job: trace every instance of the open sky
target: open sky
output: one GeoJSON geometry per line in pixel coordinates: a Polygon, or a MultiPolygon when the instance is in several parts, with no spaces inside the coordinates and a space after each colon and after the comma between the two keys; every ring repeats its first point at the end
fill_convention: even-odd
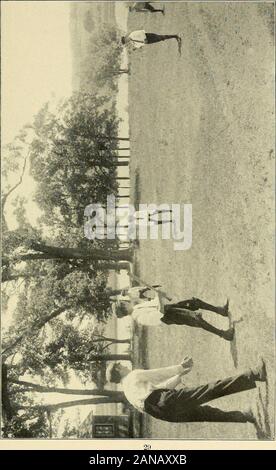
{"type": "Polygon", "coordinates": [[[3,140],[11,140],[20,127],[30,120],[33,116],[48,99],[69,95],[71,91],[71,63],[69,25],[69,3],[63,2],[45,1],[41,2],[25,1],[2,1],[2,114],[3,140]]]}
{"type": "MultiPolygon", "coordinates": [[[[72,76],[69,28],[69,2],[39,1],[2,1],[2,8],[1,22],[2,32],[1,58],[2,80],[1,90],[2,102],[1,124],[2,130],[2,145],[10,142],[23,125],[31,121],[33,117],[47,100],[58,100],[71,94],[71,74],[72,76]]],[[[31,195],[35,184],[26,171],[23,183],[15,194],[23,194],[30,199],[28,205],[28,214],[30,221],[34,223],[40,211],[31,200],[31,195]]],[[[12,229],[14,223],[7,205],[7,221],[12,229]]]]}

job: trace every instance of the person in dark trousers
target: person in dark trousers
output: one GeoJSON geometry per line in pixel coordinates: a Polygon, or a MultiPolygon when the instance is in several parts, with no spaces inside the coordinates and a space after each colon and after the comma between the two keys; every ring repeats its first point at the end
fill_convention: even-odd
{"type": "Polygon", "coordinates": [[[186,357],[181,364],[174,366],[157,369],[141,370],[137,369],[132,371],[118,363],[113,364],[108,372],[108,378],[110,382],[118,383],[121,381],[124,393],[128,401],[141,412],[148,414],[157,419],[170,422],[227,422],[244,423],[248,422],[256,424],[256,418],[251,410],[239,411],[240,410],[227,411],[207,405],[211,401],[228,395],[232,395],[256,388],[256,382],[265,382],[267,378],[265,362],[261,359],[257,366],[230,377],[196,386],[182,386],[176,390],[176,386],[182,381],[182,376],[186,374],[191,370],[193,363],[191,358],[186,357]]]}
{"type": "Polygon", "coordinates": [[[122,44],[126,46],[132,50],[136,50],[141,48],[147,44],[149,45],[168,40],[172,39],[177,40],[179,53],[181,53],[182,39],[178,34],[168,35],[162,35],[154,33],[148,33],[144,30],[136,30],[121,38],[122,44]]]}
{"type": "Polygon", "coordinates": [[[155,292],[155,297],[150,300],[143,299],[132,301],[120,299],[117,304],[116,309],[116,314],[118,318],[122,318],[123,316],[130,315],[138,324],[146,326],[159,326],[163,324],[170,325],[180,325],[200,328],[216,335],[228,341],[232,341],[234,337],[234,328],[232,327],[225,330],[217,328],[202,318],[202,311],[196,312],[200,309],[209,311],[226,318],[228,317],[229,309],[229,301],[222,307],[212,305],[194,297],[190,299],[181,301],[177,303],[168,303],[162,306],[162,301],[159,296],[158,292],[155,292]]]}
{"type": "Polygon", "coordinates": [[[158,13],[162,13],[164,16],[165,14],[165,7],[164,7],[161,9],[156,8],[151,5],[151,3],[147,2],[135,2],[135,4],[134,5],[129,7],[129,11],[132,12],[143,12],[158,13]]]}
{"type": "Polygon", "coordinates": [[[153,211],[143,210],[139,210],[135,212],[133,216],[137,224],[146,224],[147,226],[147,223],[152,224],[161,225],[165,223],[172,223],[173,221],[173,210],[171,209],[167,209],[159,210],[157,209],[153,211]],[[169,218],[166,219],[168,220],[163,220],[163,214],[169,214],[169,218]]]}
{"type": "Polygon", "coordinates": [[[185,325],[197,328],[201,328],[222,338],[229,341],[233,340],[234,334],[234,328],[230,328],[227,330],[222,330],[212,325],[203,319],[201,312],[196,311],[200,309],[216,313],[216,314],[224,317],[228,317],[229,303],[228,299],[225,306],[221,307],[212,305],[194,297],[193,298],[175,303],[171,303],[164,305],[164,314],[160,322],[170,325],[185,325]]]}

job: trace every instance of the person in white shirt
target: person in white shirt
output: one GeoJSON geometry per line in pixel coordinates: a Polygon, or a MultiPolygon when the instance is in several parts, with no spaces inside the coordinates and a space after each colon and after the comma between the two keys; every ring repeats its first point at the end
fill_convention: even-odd
{"type": "Polygon", "coordinates": [[[256,422],[252,411],[224,411],[204,404],[210,401],[228,395],[256,388],[256,381],[266,381],[267,377],[265,362],[261,359],[255,368],[249,369],[234,376],[197,386],[183,386],[176,388],[182,381],[182,377],[190,371],[193,365],[192,358],[187,357],[178,365],[149,370],[137,369],[132,371],[119,363],[114,363],[108,371],[108,381],[114,383],[121,382],[124,393],[128,402],[142,413],[146,413],[157,419],[172,422],[256,422]]]}
{"type": "Polygon", "coordinates": [[[121,292],[115,296],[110,296],[110,300],[114,302],[115,311],[118,318],[121,318],[127,315],[132,315],[136,306],[141,303],[143,303],[150,300],[149,296],[153,293],[155,298],[155,291],[152,290],[161,287],[158,285],[151,286],[153,287],[147,286],[141,286],[129,287],[121,290],[121,292]]]}
{"type": "Polygon", "coordinates": [[[229,305],[229,300],[224,307],[220,307],[209,304],[197,298],[185,300],[175,303],[170,303],[164,304],[159,295],[156,292],[154,298],[150,300],[140,299],[139,302],[126,302],[122,299],[118,301],[116,308],[116,314],[119,319],[127,315],[131,315],[133,319],[139,324],[145,326],[159,326],[163,324],[170,325],[182,325],[199,328],[214,334],[228,341],[232,341],[234,337],[234,328],[232,327],[225,330],[219,329],[203,319],[202,312],[197,312],[199,309],[213,312],[224,317],[228,317],[229,305]]]}
{"type": "Polygon", "coordinates": [[[162,13],[164,16],[165,14],[165,9],[164,5],[162,9],[161,9],[153,7],[150,2],[135,2],[134,5],[129,7],[129,11],[132,12],[143,12],[158,13],[162,13]]]}
{"type": "Polygon", "coordinates": [[[133,50],[136,50],[141,48],[147,44],[152,44],[163,41],[173,39],[177,40],[179,53],[181,53],[182,40],[180,36],[176,34],[177,35],[161,35],[154,33],[148,33],[144,30],[136,30],[121,38],[122,44],[128,47],[133,50]]]}
{"type": "Polygon", "coordinates": [[[155,286],[139,286],[129,287],[122,289],[119,293],[118,291],[117,295],[110,296],[110,299],[113,300],[118,303],[118,302],[123,301],[128,302],[133,306],[139,303],[143,300],[149,300],[149,296],[153,294],[152,293],[153,291],[155,297],[155,291],[152,289],[157,289],[161,286],[157,285],[153,285],[155,286]]]}

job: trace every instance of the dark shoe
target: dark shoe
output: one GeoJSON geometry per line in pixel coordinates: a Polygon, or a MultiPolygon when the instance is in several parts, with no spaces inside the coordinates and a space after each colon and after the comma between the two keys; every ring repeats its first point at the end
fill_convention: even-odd
{"type": "Polygon", "coordinates": [[[227,299],[227,301],[224,307],[217,307],[217,311],[216,312],[221,315],[227,317],[228,317],[229,309],[229,299],[227,299]]]}
{"type": "Polygon", "coordinates": [[[228,316],[229,310],[229,299],[227,299],[227,301],[223,309],[224,311],[224,315],[227,316],[228,316]]]}
{"type": "Polygon", "coordinates": [[[234,328],[229,328],[229,329],[223,332],[222,336],[225,340],[230,341],[232,341],[234,338],[235,331],[234,328]]]}
{"type": "Polygon", "coordinates": [[[180,36],[179,35],[177,39],[178,45],[178,51],[181,56],[182,48],[182,40],[180,36]]]}
{"type": "Polygon", "coordinates": [[[252,409],[250,409],[243,412],[243,413],[245,417],[247,420],[247,422],[249,422],[255,425],[257,424],[257,419],[252,409]]]}
{"type": "Polygon", "coordinates": [[[261,359],[260,357],[258,365],[254,368],[251,369],[253,373],[254,377],[254,380],[259,381],[265,382],[267,379],[267,374],[266,365],[262,357],[261,359]]]}

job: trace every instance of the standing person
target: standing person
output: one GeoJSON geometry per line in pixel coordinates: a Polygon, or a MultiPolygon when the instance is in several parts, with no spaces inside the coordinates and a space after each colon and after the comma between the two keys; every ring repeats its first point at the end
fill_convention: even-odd
{"type": "Polygon", "coordinates": [[[129,11],[132,12],[139,12],[162,13],[164,16],[165,14],[165,7],[164,5],[162,9],[158,9],[152,6],[151,3],[147,2],[135,2],[134,5],[129,7],[129,11]]]}
{"type": "Polygon", "coordinates": [[[173,221],[173,211],[172,209],[168,209],[160,210],[157,209],[153,211],[143,210],[139,210],[135,212],[133,216],[135,220],[136,223],[140,224],[140,221],[144,224],[162,225],[164,223],[172,223],[173,221]],[[169,214],[169,218],[167,220],[163,220],[163,214],[169,214]],[[160,218],[161,215],[161,220],[160,218]]]}
{"type": "Polygon", "coordinates": [[[262,358],[256,366],[236,375],[202,385],[176,388],[182,381],[182,377],[190,371],[193,365],[192,358],[186,357],[181,364],[173,366],[147,370],[137,369],[132,371],[118,363],[113,364],[108,372],[108,378],[110,382],[117,383],[121,382],[124,393],[128,401],[141,412],[148,414],[157,419],[170,422],[233,422],[244,423],[249,422],[255,424],[256,420],[251,410],[239,411],[225,411],[205,404],[218,398],[256,388],[256,381],[266,382],[266,367],[262,358]]]}
{"type": "Polygon", "coordinates": [[[127,315],[131,315],[138,324],[146,326],[159,326],[163,324],[170,325],[183,325],[202,329],[218,336],[228,341],[232,341],[234,337],[234,327],[225,330],[219,329],[202,318],[202,312],[195,311],[199,309],[210,311],[216,314],[228,318],[229,303],[228,300],[225,306],[221,307],[212,305],[196,298],[181,301],[177,303],[169,303],[161,306],[157,292],[152,300],[140,300],[131,306],[122,300],[119,301],[116,308],[116,315],[120,318],[127,315]]]}
{"type": "Polygon", "coordinates": [[[136,30],[121,38],[122,44],[134,50],[140,49],[142,47],[147,44],[154,44],[158,42],[174,39],[177,40],[179,53],[181,53],[181,49],[182,41],[181,37],[177,34],[171,35],[161,35],[154,33],[148,33],[144,30],[136,30]]]}
{"type": "Polygon", "coordinates": [[[122,301],[130,303],[132,307],[138,303],[140,303],[141,299],[145,300],[143,299],[149,300],[149,298],[147,294],[153,290],[151,289],[156,289],[161,286],[157,285],[153,285],[152,288],[145,286],[140,286],[130,287],[122,289],[120,293],[115,296],[110,296],[110,299],[115,301],[116,302],[120,302],[122,301]]]}

